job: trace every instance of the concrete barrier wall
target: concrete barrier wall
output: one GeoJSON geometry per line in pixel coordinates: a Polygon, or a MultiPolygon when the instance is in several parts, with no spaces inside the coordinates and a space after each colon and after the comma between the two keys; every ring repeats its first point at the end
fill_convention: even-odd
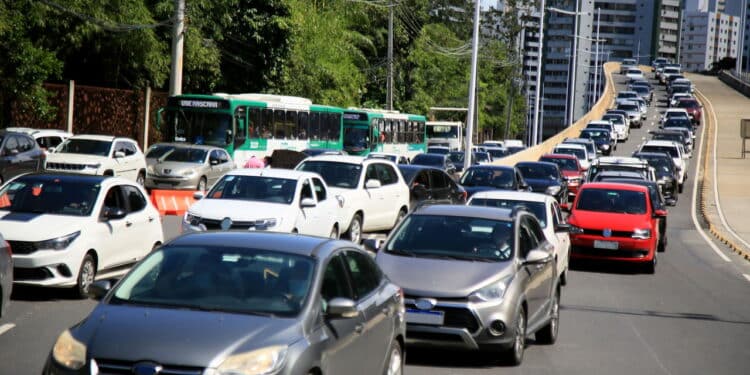
{"type": "MultiPolygon", "coordinates": [[[[554,147],[568,137],[578,137],[581,131],[590,121],[599,120],[607,110],[611,108],[616,94],[613,78],[614,72],[619,72],[620,62],[609,62],[604,64],[604,69],[606,80],[604,92],[597,102],[587,114],[582,117],[571,126],[551,137],[539,144],[493,162],[496,165],[503,165],[512,166],[521,161],[537,161],[543,154],[550,153],[554,147]]],[[[650,70],[643,70],[645,72],[650,70]]],[[[642,70],[646,68],[642,67],[642,70]]]]}
{"type": "Polygon", "coordinates": [[[746,83],[747,82],[742,81],[730,73],[725,71],[721,71],[718,76],[719,80],[720,80],[731,87],[740,92],[746,96],[750,97],[750,84],[746,83]]]}

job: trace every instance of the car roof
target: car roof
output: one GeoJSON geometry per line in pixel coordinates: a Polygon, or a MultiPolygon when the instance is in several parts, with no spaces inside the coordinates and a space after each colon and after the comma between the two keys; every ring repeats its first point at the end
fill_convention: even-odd
{"type": "Polygon", "coordinates": [[[630,90],[626,90],[622,91],[619,91],[617,95],[619,96],[624,94],[631,95],[636,95],[638,94],[634,91],[630,90]]]}
{"type": "Polygon", "coordinates": [[[653,158],[657,157],[664,158],[671,160],[671,156],[668,154],[664,152],[635,152],[632,157],[641,158],[653,158]]]}
{"type": "Polygon", "coordinates": [[[396,153],[378,152],[371,152],[367,155],[370,156],[381,156],[396,157],[400,157],[400,155],[396,153]]]}
{"type": "Polygon", "coordinates": [[[442,172],[444,171],[441,169],[430,166],[423,165],[407,164],[399,164],[397,167],[402,171],[413,171],[430,170],[434,170],[442,172]]]}
{"type": "Polygon", "coordinates": [[[513,166],[497,165],[487,164],[483,164],[485,165],[474,165],[469,167],[469,169],[477,169],[496,170],[513,170],[514,168],[513,166]]]}
{"type": "Polygon", "coordinates": [[[149,148],[156,146],[160,146],[180,148],[185,148],[205,150],[207,151],[212,150],[219,149],[223,150],[224,149],[216,146],[206,145],[200,145],[188,143],[160,143],[149,146],[149,148]]]}
{"type": "Polygon", "coordinates": [[[639,179],[623,179],[613,178],[606,181],[607,182],[614,183],[633,184],[655,189],[658,188],[658,182],[654,181],[639,179]]]}
{"type": "Polygon", "coordinates": [[[563,154],[549,153],[541,156],[541,157],[552,158],[569,159],[573,159],[577,160],[578,159],[574,156],[569,154],[563,154]]]}
{"type": "Polygon", "coordinates": [[[611,126],[612,124],[610,121],[606,120],[593,120],[595,121],[591,121],[586,125],[606,125],[611,126]]]}
{"type": "MultiPolygon", "coordinates": [[[[561,143],[557,145],[556,144],[555,149],[562,148],[564,148],[581,149],[585,151],[587,147],[582,144],[578,143],[561,143]]],[[[592,142],[594,141],[592,140],[587,140],[592,142]]]]}
{"type": "Polygon", "coordinates": [[[681,113],[688,114],[687,110],[683,108],[670,108],[666,110],[664,114],[673,113],[681,113]]]}
{"type": "Polygon", "coordinates": [[[676,142],[667,140],[648,140],[642,145],[647,146],[665,146],[676,147],[679,145],[676,142]]]}
{"type": "Polygon", "coordinates": [[[319,254],[324,254],[341,247],[355,248],[357,246],[349,242],[325,238],[294,234],[254,231],[210,231],[206,232],[194,232],[177,237],[164,246],[205,246],[211,248],[242,247],[275,251],[304,256],[318,257],[319,254]]]}
{"type": "Polygon", "coordinates": [[[320,178],[320,176],[316,173],[304,171],[278,168],[242,168],[232,170],[226,173],[226,175],[243,176],[255,176],[275,178],[281,178],[298,180],[304,178],[316,177],[320,178]]]}
{"type": "Polygon", "coordinates": [[[590,182],[580,186],[581,190],[587,189],[591,189],[626,190],[648,192],[648,188],[644,186],[637,185],[633,185],[621,183],[603,182],[590,182]]]}
{"type": "Polygon", "coordinates": [[[634,157],[616,156],[601,156],[595,160],[595,163],[604,164],[619,164],[623,165],[634,164],[640,165],[644,163],[644,161],[640,159],[634,157]]]}
{"type": "Polygon", "coordinates": [[[483,191],[473,194],[470,200],[477,198],[478,199],[505,199],[534,202],[547,202],[554,201],[553,197],[549,195],[540,193],[526,192],[503,190],[491,190],[489,191],[483,191]]]}
{"type": "Polygon", "coordinates": [[[366,159],[360,156],[342,155],[327,155],[323,154],[323,155],[312,156],[305,159],[304,161],[315,161],[334,162],[352,164],[363,164],[377,162],[383,162],[390,163],[389,161],[382,159],[366,159]]]}
{"type": "Polygon", "coordinates": [[[132,142],[136,142],[135,141],[129,138],[118,137],[107,135],[80,134],[78,134],[71,137],[69,138],[72,139],[85,139],[89,140],[108,141],[113,141],[116,139],[122,139],[127,140],[132,142]]]}
{"type": "Polygon", "coordinates": [[[453,205],[426,205],[416,209],[412,214],[419,215],[441,216],[462,217],[469,217],[493,220],[508,221],[513,221],[513,211],[509,209],[491,207],[475,206],[453,205]]]}
{"type": "Polygon", "coordinates": [[[577,137],[573,138],[568,138],[564,139],[562,143],[558,145],[577,144],[581,145],[584,144],[595,143],[593,139],[588,138],[584,138],[577,137]]]}

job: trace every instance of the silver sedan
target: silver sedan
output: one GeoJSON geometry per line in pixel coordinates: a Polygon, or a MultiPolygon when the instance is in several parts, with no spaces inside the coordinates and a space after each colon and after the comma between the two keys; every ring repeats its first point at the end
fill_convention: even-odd
{"type": "MultiPolygon", "coordinates": [[[[174,147],[159,157],[147,159],[147,171],[145,183],[145,187],[151,189],[192,190],[205,191],[223,175],[234,168],[234,162],[225,150],[217,147],[197,145],[172,145],[174,147]]],[[[159,145],[155,145],[151,148],[158,149],[159,145]]]]}

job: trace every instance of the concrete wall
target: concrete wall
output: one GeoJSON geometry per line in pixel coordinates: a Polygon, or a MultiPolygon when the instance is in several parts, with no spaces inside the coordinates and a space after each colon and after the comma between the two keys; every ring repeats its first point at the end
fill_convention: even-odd
{"type": "Polygon", "coordinates": [[[720,80],[736,90],[742,93],[746,96],[750,97],[750,84],[746,82],[740,80],[731,74],[725,71],[721,71],[719,74],[719,78],[720,80]]]}

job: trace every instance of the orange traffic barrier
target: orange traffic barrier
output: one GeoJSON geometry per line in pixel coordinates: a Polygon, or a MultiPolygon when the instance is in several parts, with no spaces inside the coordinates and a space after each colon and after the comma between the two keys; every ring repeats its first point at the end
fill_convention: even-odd
{"type": "Polygon", "coordinates": [[[150,196],[152,202],[161,215],[183,215],[190,206],[195,202],[194,195],[195,191],[165,190],[161,190],[153,189],[150,196]]]}

